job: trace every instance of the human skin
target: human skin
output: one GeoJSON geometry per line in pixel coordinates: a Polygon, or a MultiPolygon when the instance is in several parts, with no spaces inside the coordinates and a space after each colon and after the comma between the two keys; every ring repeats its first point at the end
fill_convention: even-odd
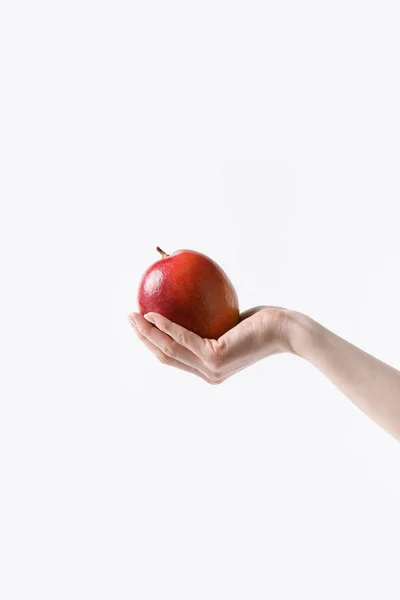
{"type": "Polygon", "coordinates": [[[304,314],[279,307],[258,306],[241,314],[239,324],[216,340],[204,339],[174,323],[157,313],[149,313],[143,316],[139,313],[129,314],[129,319],[139,338],[162,363],[190,372],[211,384],[220,384],[236,373],[270,355],[288,352],[307,360],[326,376],[337,388],[378,425],[400,441],[400,372],[345,340],[304,314]]]}

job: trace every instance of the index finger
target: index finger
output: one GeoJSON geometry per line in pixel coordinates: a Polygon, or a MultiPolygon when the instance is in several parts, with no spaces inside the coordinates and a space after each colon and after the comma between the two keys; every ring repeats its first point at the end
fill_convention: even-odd
{"type": "Polygon", "coordinates": [[[171,321],[159,313],[150,312],[144,315],[145,319],[154,325],[159,329],[168,335],[175,341],[182,346],[186,348],[202,360],[206,359],[207,347],[207,341],[193,332],[171,321]]]}

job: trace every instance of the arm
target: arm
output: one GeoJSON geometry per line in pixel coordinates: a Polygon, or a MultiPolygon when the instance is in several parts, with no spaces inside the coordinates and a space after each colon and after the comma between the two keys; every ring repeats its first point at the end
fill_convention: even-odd
{"type": "Polygon", "coordinates": [[[203,339],[157,313],[149,313],[144,317],[138,313],[132,313],[130,320],[139,338],[162,363],[184,370],[200,377],[209,383],[219,384],[240,371],[273,354],[288,352],[295,354],[307,360],[317,368],[360,409],[378,424],[400,441],[400,372],[370,355],[336,335],[306,315],[279,307],[259,306],[242,313],[240,323],[217,340],[203,339]]]}
{"type": "Polygon", "coordinates": [[[307,360],[319,370],[362,411],[380,426],[400,441],[400,372],[370,355],[336,335],[312,319],[300,313],[290,311],[287,315],[287,325],[286,332],[291,352],[307,360]]]}

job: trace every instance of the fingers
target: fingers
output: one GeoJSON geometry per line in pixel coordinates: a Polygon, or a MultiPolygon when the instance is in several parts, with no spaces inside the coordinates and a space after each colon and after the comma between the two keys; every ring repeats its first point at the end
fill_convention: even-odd
{"type": "Polygon", "coordinates": [[[161,363],[166,365],[171,366],[190,373],[199,377],[208,383],[214,383],[209,380],[201,372],[196,369],[191,367],[186,364],[167,356],[156,346],[149,341],[145,336],[141,334],[137,327],[133,326],[133,328],[137,336],[140,340],[161,363]]]}
{"type": "Polygon", "coordinates": [[[200,368],[207,377],[221,376],[221,370],[225,368],[223,352],[225,348],[224,343],[213,339],[205,339],[185,328],[171,321],[158,313],[147,313],[144,317],[148,322],[153,323],[155,327],[174,340],[179,347],[183,347],[190,351],[191,355],[196,356],[200,361],[200,368]]]}
{"type": "Polygon", "coordinates": [[[203,360],[204,356],[205,344],[205,340],[196,334],[173,322],[159,314],[150,312],[143,317],[149,322],[155,325],[157,329],[163,332],[172,338],[176,343],[185,348],[200,359],[203,360]]]}
{"type": "Polygon", "coordinates": [[[162,352],[165,356],[178,361],[201,372],[205,377],[209,378],[213,375],[210,371],[205,363],[188,349],[172,339],[170,336],[149,323],[140,313],[131,313],[130,320],[134,323],[141,334],[162,352]]]}
{"type": "Polygon", "coordinates": [[[244,369],[245,365],[239,366],[232,370],[223,374],[213,371],[212,369],[208,372],[204,372],[179,361],[176,359],[163,353],[159,347],[154,344],[144,335],[139,330],[137,326],[137,320],[131,317],[130,315],[129,320],[137,336],[156,357],[161,363],[189,372],[201,378],[209,384],[216,385],[223,383],[228,378],[244,369]]]}

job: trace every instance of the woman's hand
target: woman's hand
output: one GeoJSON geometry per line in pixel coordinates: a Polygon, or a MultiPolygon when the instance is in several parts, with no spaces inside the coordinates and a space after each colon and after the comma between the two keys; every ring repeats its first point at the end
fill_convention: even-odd
{"type": "Polygon", "coordinates": [[[241,314],[239,324],[227,332],[217,340],[204,339],[157,313],[147,313],[144,318],[140,313],[133,313],[128,317],[139,338],[162,363],[187,371],[200,377],[211,384],[219,384],[234,374],[268,356],[282,352],[291,351],[287,334],[287,318],[289,311],[279,307],[258,306],[241,314]]]}
{"type": "Polygon", "coordinates": [[[400,441],[400,372],[341,338],[306,315],[278,307],[259,306],[242,313],[239,324],[230,330],[217,340],[203,338],[155,313],[149,313],[144,317],[138,313],[132,313],[129,318],[139,337],[162,363],[185,370],[198,376],[212,384],[218,384],[250,365],[270,355],[285,352],[290,352],[308,361],[318,369],[359,408],[379,425],[400,441]]]}

